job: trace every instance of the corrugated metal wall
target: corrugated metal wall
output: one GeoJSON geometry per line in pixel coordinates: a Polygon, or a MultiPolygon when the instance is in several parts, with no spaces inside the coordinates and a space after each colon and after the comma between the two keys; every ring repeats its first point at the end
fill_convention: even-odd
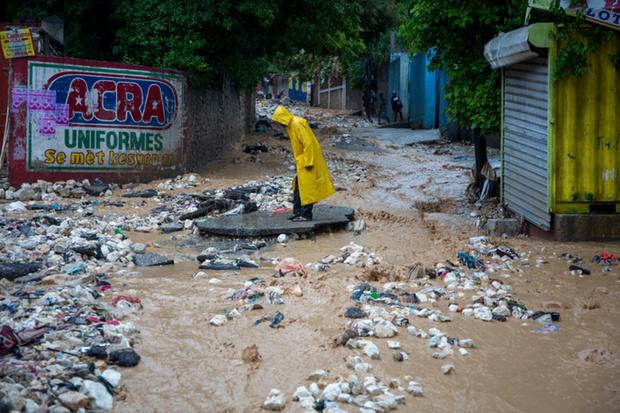
{"type": "Polygon", "coordinates": [[[503,156],[503,201],[509,208],[534,224],[544,229],[550,229],[550,220],[548,196],[548,64],[546,56],[510,66],[504,70],[503,156]]]}
{"type": "Polygon", "coordinates": [[[620,73],[612,64],[609,56],[620,52],[620,34],[614,34],[613,40],[600,48],[595,55],[589,56],[589,72],[581,78],[573,77],[559,81],[556,85],[553,106],[555,116],[554,165],[555,192],[553,212],[563,213],[590,212],[590,206],[594,203],[609,203],[612,210],[620,212],[620,73]]]}

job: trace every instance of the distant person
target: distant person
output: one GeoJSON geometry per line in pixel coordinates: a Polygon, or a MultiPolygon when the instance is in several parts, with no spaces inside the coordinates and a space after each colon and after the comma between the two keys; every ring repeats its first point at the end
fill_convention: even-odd
{"type": "Polygon", "coordinates": [[[400,121],[403,122],[403,118],[402,111],[403,105],[401,100],[396,91],[394,90],[392,93],[391,103],[393,112],[394,112],[394,122],[397,122],[397,116],[400,116],[400,121]]]}
{"type": "Polygon", "coordinates": [[[385,120],[389,125],[390,121],[387,111],[387,100],[382,91],[379,95],[378,99],[379,105],[378,124],[380,125],[383,119],[384,120],[385,120]]]}
{"type": "Polygon", "coordinates": [[[368,121],[373,122],[374,111],[374,107],[376,98],[373,91],[369,88],[364,91],[362,98],[364,108],[366,115],[368,121]]]}
{"type": "Polygon", "coordinates": [[[293,115],[284,106],[277,106],[273,116],[274,121],[286,127],[291,144],[296,165],[296,175],[293,182],[294,197],[293,202],[293,214],[289,219],[296,222],[311,221],[313,217],[313,205],[335,193],[335,189],[331,180],[327,164],[324,158],[318,141],[305,119],[293,115]]]}

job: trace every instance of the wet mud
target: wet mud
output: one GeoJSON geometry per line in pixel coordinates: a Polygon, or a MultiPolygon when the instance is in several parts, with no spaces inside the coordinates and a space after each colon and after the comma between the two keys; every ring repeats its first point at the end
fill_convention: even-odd
{"type": "MultiPolygon", "coordinates": [[[[368,226],[360,235],[344,231],[325,232],[283,244],[273,243],[251,256],[261,263],[261,268],[236,271],[210,271],[198,276],[197,254],[213,240],[186,232],[171,234],[127,233],[133,241],[147,243],[150,250],[176,259],[173,266],[140,269],[141,275],[117,279],[115,288],[140,297],[145,309],[133,318],[143,337],[137,348],[143,360],[139,366],[125,371],[126,398],[115,405],[115,412],[257,412],[271,388],[278,388],[288,396],[286,411],[302,411],[289,397],[298,386],[310,384],[305,379],[310,372],[323,368],[333,377],[351,374],[343,362],[352,350],[333,346],[333,340],[344,332],[344,312],[352,303],[346,286],[360,282],[364,269],[336,264],[325,272],[309,271],[308,277],[273,278],[274,266],[268,259],[293,257],[304,263],[316,262],[352,241],[382,256],[385,264],[405,268],[418,262],[431,267],[454,257],[471,236],[483,235],[472,223],[463,194],[468,181],[467,170],[458,156],[471,156],[472,149],[465,146],[450,147],[450,153],[435,154],[423,145],[388,150],[383,154],[347,153],[331,148],[328,157],[366,168],[363,179],[352,178],[343,167],[333,175],[340,191],[328,201],[332,204],[355,207],[368,226]],[[234,307],[227,297],[251,277],[263,277],[266,282],[286,289],[299,285],[304,295],[284,294],[285,305],[266,305],[263,310],[248,311],[218,328],[209,324],[209,319],[234,307]],[[255,324],[256,320],[276,310],[286,315],[280,327],[272,329],[265,323],[255,324]],[[242,356],[243,350],[255,344],[261,360],[247,363],[242,356]]],[[[424,397],[408,397],[401,411],[524,412],[620,412],[620,266],[606,273],[589,259],[600,250],[620,253],[620,243],[559,243],[533,238],[513,238],[504,242],[517,251],[528,253],[528,258],[515,265],[518,271],[506,274],[520,302],[532,308],[550,308],[561,313],[560,331],[550,335],[533,334],[539,323],[510,318],[505,322],[484,322],[456,314],[452,322],[439,324],[415,317],[410,321],[418,328],[438,327],[452,336],[472,338],[477,345],[468,356],[451,356],[456,373],[444,376],[439,368],[446,361],[433,359],[425,341],[409,335],[403,328],[396,338],[411,358],[399,363],[390,358],[385,339],[372,339],[380,348],[384,358],[373,362],[373,374],[387,381],[409,375],[424,385],[424,397]],[[559,256],[566,252],[582,257],[593,275],[581,277],[569,274],[567,261],[559,256]]],[[[289,173],[285,142],[268,142],[284,149],[255,157],[250,155],[220,162],[203,175],[205,188],[223,187],[266,176],[289,173]]],[[[124,209],[133,213],[147,212],[148,201],[131,201],[124,209]]],[[[447,301],[432,304],[447,314],[447,301]]],[[[352,412],[359,408],[340,406],[352,412]]]]}

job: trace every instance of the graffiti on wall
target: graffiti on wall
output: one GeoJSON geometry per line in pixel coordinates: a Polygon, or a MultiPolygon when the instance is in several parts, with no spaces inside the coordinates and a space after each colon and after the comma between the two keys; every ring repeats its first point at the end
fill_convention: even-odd
{"type": "Polygon", "coordinates": [[[25,158],[28,170],[36,171],[49,170],[98,171],[113,170],[137,171],[147,169],[173,167],[178,163],[183,143],[183,80],[181,75],[119,68],[94,67],[35,61],[28,63],[28,85],[15,85],[12,91],[12,111],[26,110],[27,129],[25,158]]]}

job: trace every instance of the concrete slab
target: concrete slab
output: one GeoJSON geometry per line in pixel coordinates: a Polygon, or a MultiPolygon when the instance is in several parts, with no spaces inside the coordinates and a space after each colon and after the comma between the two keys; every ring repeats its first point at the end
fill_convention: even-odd
{"type": "Polygon", "coordinates": [[[555,214],[553,217],[553,226],[554,240],[563,242],[570,241],[597,241],[620,240],[620,214],[555,214]]]}
{"type": "Polygon", "coordinates": [[[383,153],[388,152],[384,149],[379,147],[373,142],[367,139],[356,136],[346,134],[344,135],[340,135],[333,139],[331,146],[335,148],[349,151],[383,153]]]}
{"type": "Polygon", "coordinates": [[[400,147],[402,147],[419,143],[438,141],[441,136],[439,129],[418,129],[392,128],[357,128],[355,134],[356,136],[370,139],[374,139],[383,143],[390,144],[400,147]]]}
{"type": "Polygon", "coordinates": [[[207,234],[236,237],[248,237],[275,236],[280,234],[309,233],[325,227],[340,227],[344,226],[353,219],[355,211],[351,208],[326,205],[316,205],[313,212],[314,220],[309,222],[292,222],[287,219],[291,213],[280,214],[264,211],[259,211],[247,214],[212,217],[196,222],[196,226],[202,234],[207,234]]]}
{"type": "Polygon", "coordinates": [[[502,236],[504,235],[512,237],[518,235],[519,228],[519,224],[517,218],[492,218],[487,221],[486,226],[486,231],[487,235],[498,236],[502,236]]]}

